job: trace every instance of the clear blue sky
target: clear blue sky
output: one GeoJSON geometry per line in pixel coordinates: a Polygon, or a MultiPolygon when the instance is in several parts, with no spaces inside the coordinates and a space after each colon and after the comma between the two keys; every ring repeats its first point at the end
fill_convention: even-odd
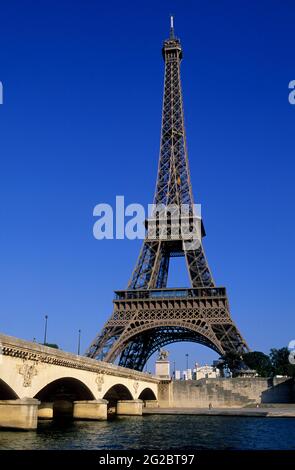
{"type": "MultiPolygon", "coordinates": [[[[294,145],[295,107],[288,103],[288,84],[295,76],[294,34],[295,5],[293,0],[245,0],[128,1],[2,0],[0,6],[0,78],[4,87],[4,103],[0,108],[0,190],[1,194],[0,269],[0,330],[4,333],[28,339],[43,340],[44,315],[49,314],[48,341],[57,343],[65,350],[76,351],[78,329],[82,328],[82,350],[86,348],[112,311],[113,290],[125,288],[137,257],[141,242],[124,240],[96,241],[92,234],[94,205],[101,202],[114,203],[116,195],[125,195],[126,203],[139,202],[146,205],[152,201],[157,168],[163,83],[163,64],[161,46],[169,31],[169,12],[174,13],[176,34],[181,38],[184,51],[182,75],[189,157],[195,201],[201,204],[206,229],[205,250],[217,284],[227,286],[233,317],[252,349],[268,352],[271,347],[282,347],[295,337],[294,318],[294,231],[294,145]]],[[[217,356],[209,350],[192,343],[167,346],[177,367],[185,367],[185,352],[190,353],[190,361],[206,362],[217,356]]],[[[169,283],[183,285],[180,266],[175,266],[169,283]]]]}

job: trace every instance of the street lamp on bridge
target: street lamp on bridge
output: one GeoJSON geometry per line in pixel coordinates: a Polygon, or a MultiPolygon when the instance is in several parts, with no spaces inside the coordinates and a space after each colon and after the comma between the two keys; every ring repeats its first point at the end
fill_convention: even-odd
{"type": "Polygon", "coordinates": [[[47,342],[47,327],[48,315],[45,315],[45,323],[44,338],[44,344],[43,342],[44,346],[47,342]]]}
{"type": "Polygon", "coordinates": [[[81,333],[81,329],[79,329],[78,332],[78,343],[77,354],[80,355],[80,349],[81,333]]]}

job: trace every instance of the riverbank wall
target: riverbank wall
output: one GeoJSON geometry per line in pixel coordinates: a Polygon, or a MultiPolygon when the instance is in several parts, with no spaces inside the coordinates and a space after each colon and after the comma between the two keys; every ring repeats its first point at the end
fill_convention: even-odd
{"type": "Polygon", "coordinates": [[[295,403],[295,395],[294,380],[288,377],[276,378],[262,378],[258,377],[250,378],[242,378],[212,379],[207,379],[183,381],[163,381],[159,386],[159,392],[158,396],[159,406],[165,408],[169,407],[178,408],[194,407],[201,408],[207,408],[211,406],[215,408],[231,408],[253,406],[265,403],[295,403]]]}

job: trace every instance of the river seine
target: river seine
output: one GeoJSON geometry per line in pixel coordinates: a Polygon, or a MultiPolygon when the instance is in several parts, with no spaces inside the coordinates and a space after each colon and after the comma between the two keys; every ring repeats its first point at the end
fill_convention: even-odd
{"type": "Polygon", "coordinates": [[[97,422],[89,421],[42,421],[38,423],[38,430],[30,432],[12,431],[0,431],[0,449],[106,449],[110,450],[141,449],[167,450],[172,449],[194,450],[207,449],[295,449],[295,419],[285,418],[235,417],[210,416],[151,415],[142,417],[118,417],[114,420],[97,422]]]}

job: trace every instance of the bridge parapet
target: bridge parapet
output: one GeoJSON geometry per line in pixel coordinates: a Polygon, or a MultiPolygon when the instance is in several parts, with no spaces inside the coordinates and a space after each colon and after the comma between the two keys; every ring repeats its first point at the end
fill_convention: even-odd
{"type": "Polygon", "coordinates": [[[72,369],[77,369],[91,372],[98,373],[137,380],[158,384],[160,379],[150,374],[126,368],[102,361],[62,351],[62,350],[51,348],[34,342],[30,342],[20,339],[2,334],[0,334],[0,354],[4,356],[8,356],[25,360],[65,367],[72,369]]]}

